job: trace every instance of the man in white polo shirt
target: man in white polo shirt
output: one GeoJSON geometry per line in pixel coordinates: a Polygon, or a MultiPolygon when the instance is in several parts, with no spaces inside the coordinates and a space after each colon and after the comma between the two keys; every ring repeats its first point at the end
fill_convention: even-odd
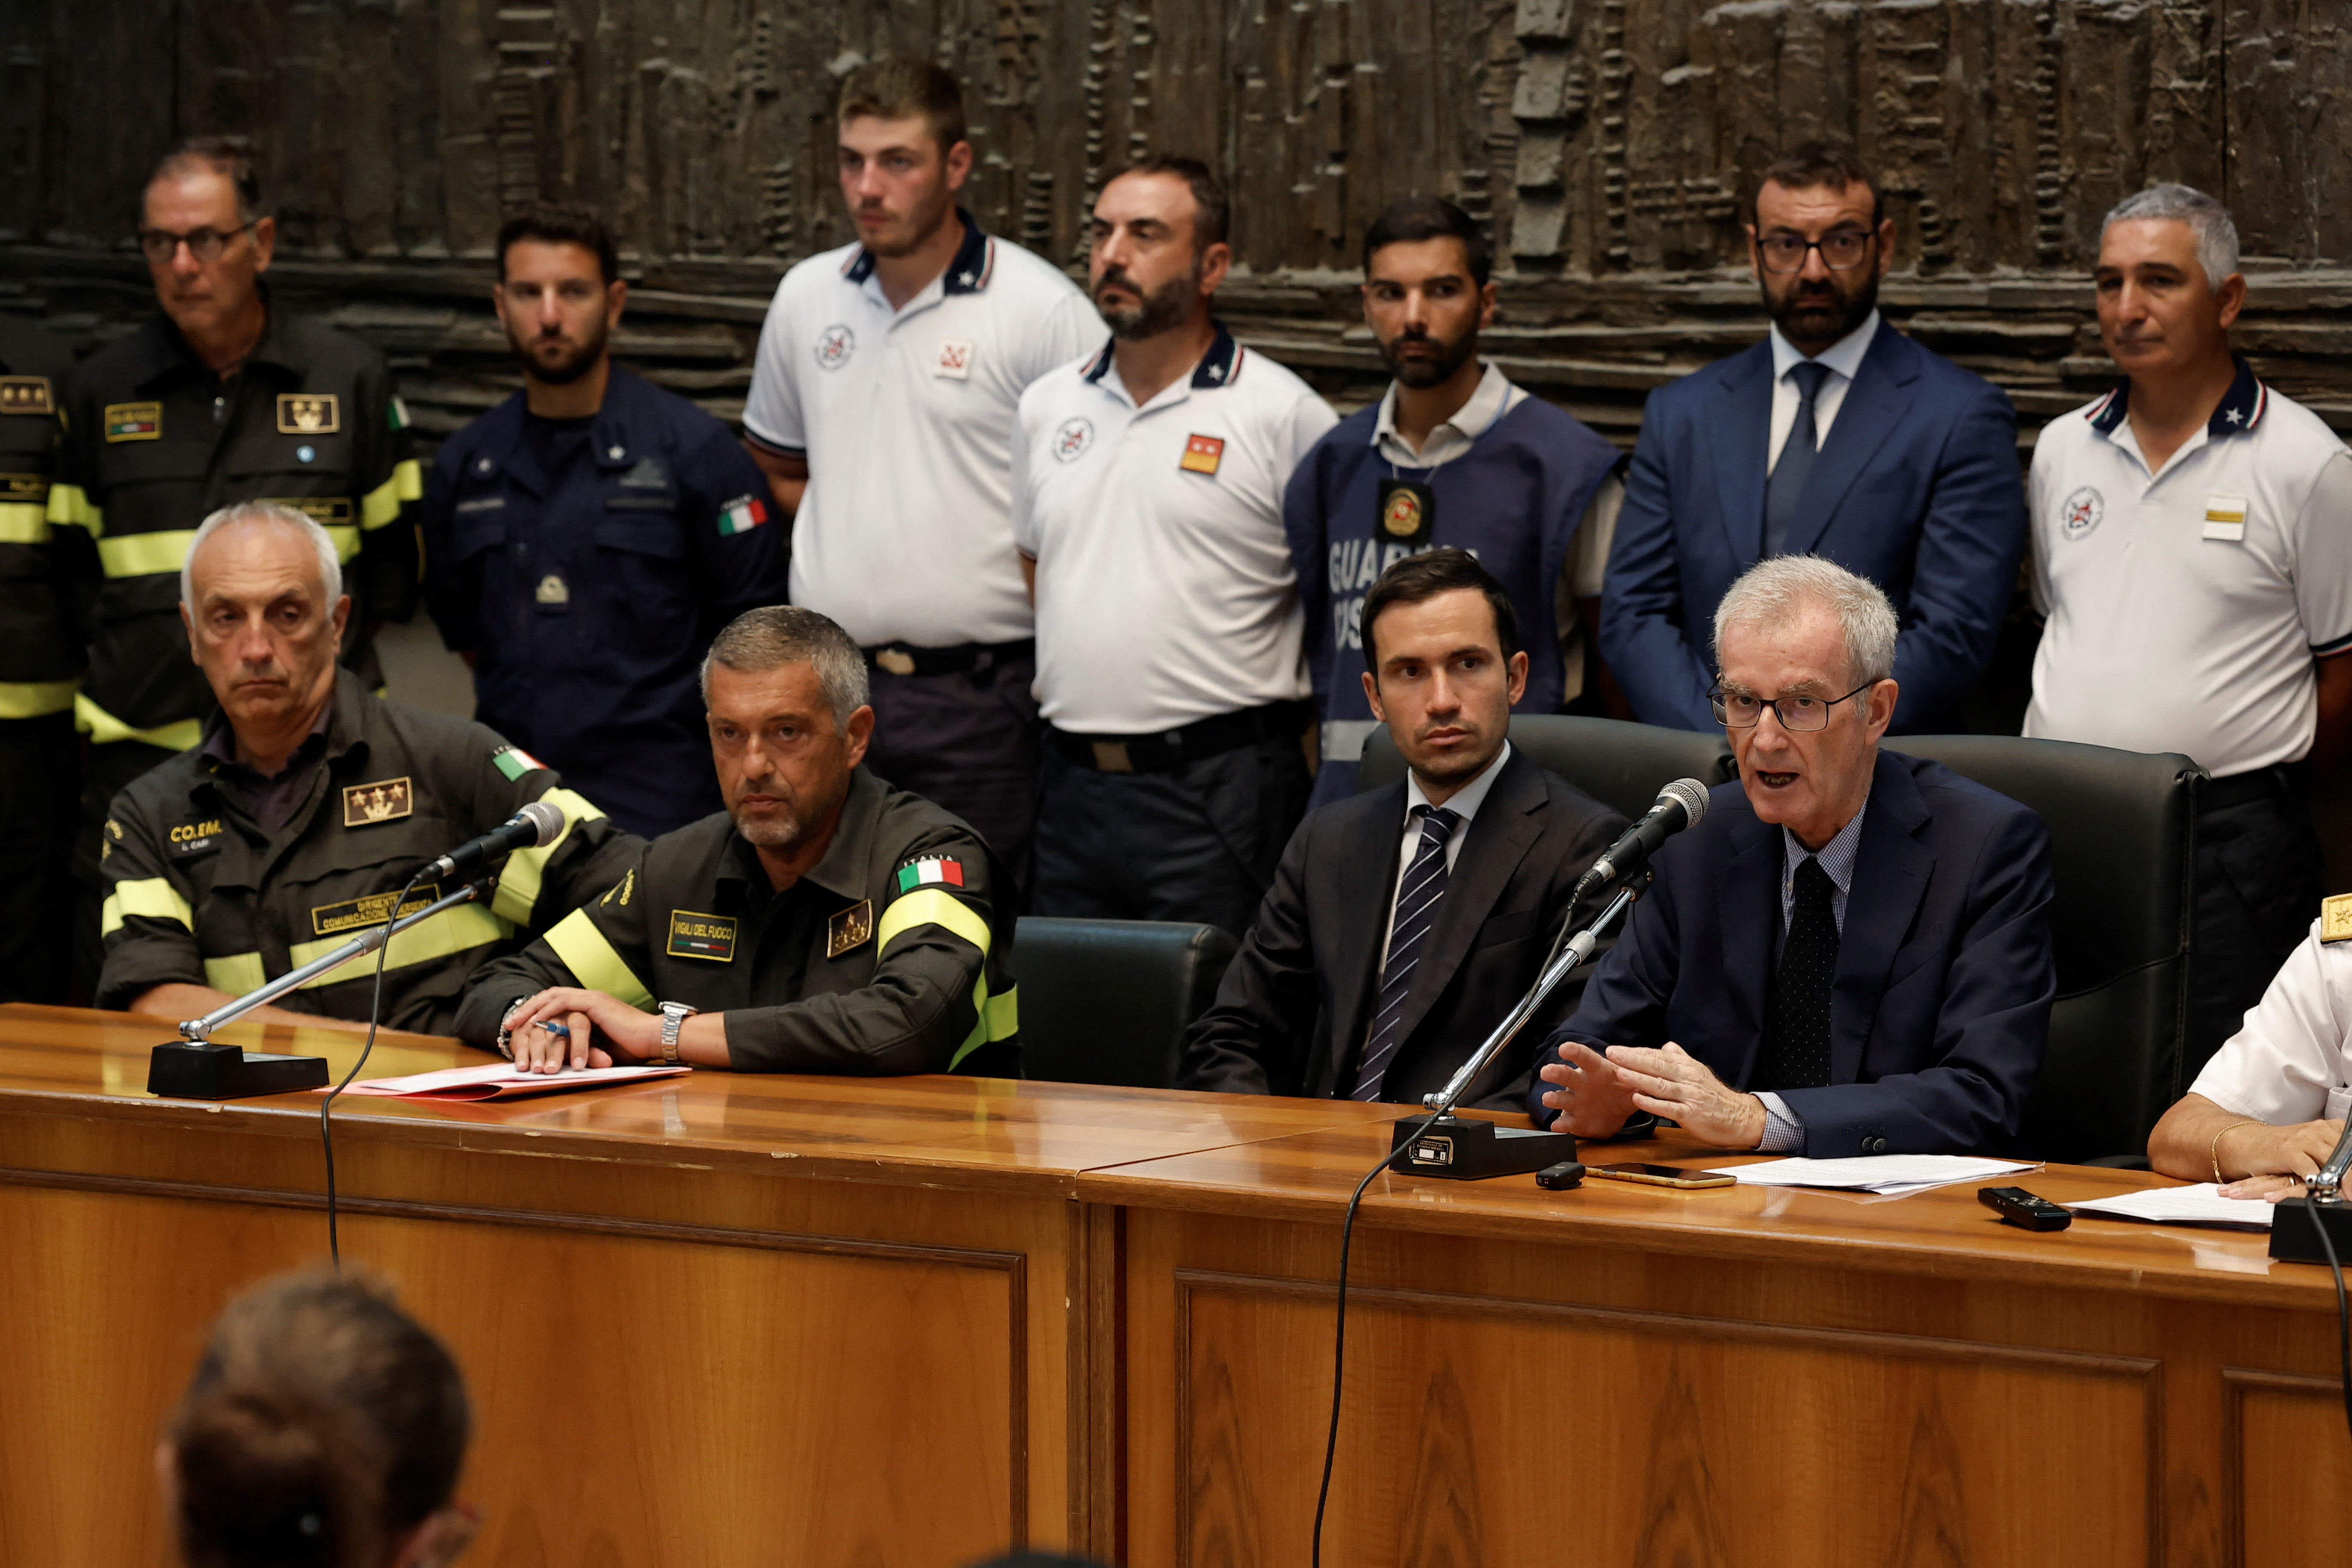
{"type": "Polygon", "coordinates": [[[1008,524],[1010,448],[1020,393],[1040,374],[1098,344],[1104,327],[1081,290],[1044,258],[985,232],[955,203],[973,164],[958,84],[929,61],[900,58],[857,69],[845,82],[837,110],[841,188],[862,242],[806,258],[782,279],[764,326],[744,421],[748,445],[792,525],[791,599],[839,623],[866,651],[877,722],[867,764],[892,784],[934,800],[977,828],[1017,878],[1026,879],[1036,790],[1037,744],[1033,618],[1008,524]]]}
{"type": "Polygon", "coordinates": [[[1162,155],[1146,159],[1106,184],[1092,214],[1092,294],[1113,336],[1098,353],[1043,377],[1023,395],[1014,458],[1013,533],[1032,574],[1038,617],[1038,695],[1049,728],[1037,842],[1036,910],[1045,914],[1202,921],[1244,933],[1304,806],[1309,784],[1302,742],[1311,719],[1298,594],[1281,516],[1285,487],[1302,457],[1337,420],[1325,401],[1283,366],[1242,349],[1211,313],[1211,299],[1230,267],[1224,193],[1197,160],[1162,155]]]}
{"type": "Polygon", "coordinates": [[[2220,202],[2182,185],[2159,185],[2126,199],[2105,217],[2095,280],[2101,336],[2126,378],[2100,400],[2054,421],[2041,434],[2032,460],[2030,500],[2035,607],[2046,617],[2024,733],[2139,751],[2185,752],[2214,776],[2200,795],[2188,1076],[2229,1038],[2302,936],[2322,892],[2322,856],[2306,811],[2307,782],[2340,761],[2352,730],[2352,455],[2318,417],[2264,384],[2231,350],[2228,333],[2246,298],[2234,226],[2220,202]]]}

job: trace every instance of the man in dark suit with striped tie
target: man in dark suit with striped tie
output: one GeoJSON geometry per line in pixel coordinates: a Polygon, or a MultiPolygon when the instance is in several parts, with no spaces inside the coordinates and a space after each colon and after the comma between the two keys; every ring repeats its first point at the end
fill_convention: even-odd
{"type": "MultiPolygon", "coordinates": [[[[1623,818],[1514,752],[1507,742],[1511,707],[1526,691],[1528,663],[1507,591],[1465,552],[1445,548],[1400,561],[1373,585],[1361,608],[1366,693],[1410,769],[1407,779],[1310,812],[1290,839],[1273,883],[1213,1005],[1186,1037],[1179,1084],[1188,1089],[1409,1102],[1443,1085],[1532,984],[1566,918],[1577,880],[1626,825],[1623,818]]],[[[1566,1017],[1582,984],[1571,978],[1465,1099],[1465,1104],[1521,1110],[1544,1020],[1566,1017]]],[[[1573,914],[1580,925],[1598,911],[1591,896],[1573,914]]]]}

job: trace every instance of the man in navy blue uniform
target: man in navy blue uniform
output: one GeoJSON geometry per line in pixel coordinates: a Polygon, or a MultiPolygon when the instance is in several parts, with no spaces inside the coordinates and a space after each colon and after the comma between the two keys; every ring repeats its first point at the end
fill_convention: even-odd
{"type": "Polygon", "coordinates": [[[1641,721],[1693,730],[1712,728],[1706,633],[1717,601],[1733,580],[1762,558],[1817,553],[1872,580],[1887,593],[1901,621],[1894,668],[1902,693],[1890,725],[1895,733],[1958,729],[1958,702],[1986,668],[2016,584],[2026,523],[2013,408],[2001,392],[1885,325],[1874,305],[1879,280],[1892,263],[1895,232],[1872,175],[1850,147],[1816,142],[1795,148],[1766,170],[1749,230],[1750,258],[1774,322],[1769,341],[1659,389],[1648,401],[1607,571],[1599,642],[1641,721]]]}
{"type": "Polygon", "coordinates": [[[612,364],[607,340],[626,302],[614,244],[603,222],[583,209],[543,205],[509,219],[499,236],[498,314],[524,364],[525,390],[456,434],[440,448],[425,496],[428,605],[447,644],[474,668],[478,719],[554,767],[627,831],[650,838],[710,815],[720,806],[696,674],[716,631],[742,611],[785,598],[787,557],[782,528],[772,525],[766,479],[726,427],[686,400],[612,364]]]}
{"type": "Polygon", "coordinates": [[[2043,1054],[2056,978],[2047,910],[2054,888],[2047,831],[2037,814],[1932,762],[1881,752],[1878,743],[1898,705],[1896,616],[1879,588],[1829,562],[1801,557],[1764,562],[1733,584],[1714,616],[1720,675],[1710,699],[1731,739],[1741,779],[1716,789],[1703,821],[1663,847],[1652,864],[1656,878],[1565,1026],[1552,1036],[1529,1110],[1581,1138],[1612,1137],[1636,1119],[1667,1117],[1706,1144],[1822,1158],[1888,1153],[2009,1152],[2043,1054]]]}
{"type": "Polygon", "coordinates": [[[1580,522],[1613,511],[1621,497],[1615,447],[1571,416],[1519,388],[1477,353],[1479,332],[1493,321],[1496,297],[1487,238],[1466,212],[1441,199],[1415,196],[1391,205],[1365,233],[1364,313],[1394,380],[1381,402],[1342,421],[1306,457],[1285,493],[1285,523],[1305,610],[1306,650],[1321,725],[1321,762],[1310,804],[1318,806],[1351,795],[1362,745],[1377,723],[1363,689],[1360,625],[1366,592],[1398,560],[1441,545],[1465,549],[1503,584],[1528,639],[1528,671],[1522,710],[1558,712],[1571,694],[1564,640],[1581,657],[1575,615],[1557,608],[1578,598],[1569,577],[1580,522]]]}

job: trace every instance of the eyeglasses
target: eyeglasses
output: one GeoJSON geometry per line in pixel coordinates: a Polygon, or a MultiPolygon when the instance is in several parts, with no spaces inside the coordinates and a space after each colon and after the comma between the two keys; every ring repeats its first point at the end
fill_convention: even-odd
{"type": "Polygon", "coordinates": [[[1793,273],[1804,268],[1809,252],[1818,248],[1827,268],[1837,270],[1852,269],[1862,263],[1875,235],[1866,230],[1838,229],[1816,241],[1797,235],[1779,233],[1762,237],[1757,241],[1767,270],[1778,273],[1793,273]]]}
{"type": "Polygon", "coordinates": [[[1818,731],[1825,728],[1831,709],[1879,683],[1874,678],[1837,699],[1825,700],[1809,695],[1784,696],[1769,701],[1750,694],[1726,692],[1718,686],[1707,694],[1717,721],[1733,729],[1757,726],[1766,707],[1771,708],[1783,730],[1794,732],[1818,731]]]}
{"type": "Polygon", "coordinates": [[[248,222],[225,232],[208,226],[201,227],[184,234],[155,228],[142,228],[138,236],[141,249],[151,262],[161,264],[172,260],[181,244],[185,244],[194,258],[200,264],[207,264],[218,258],[230,239],[254,226],[248,222]]]}

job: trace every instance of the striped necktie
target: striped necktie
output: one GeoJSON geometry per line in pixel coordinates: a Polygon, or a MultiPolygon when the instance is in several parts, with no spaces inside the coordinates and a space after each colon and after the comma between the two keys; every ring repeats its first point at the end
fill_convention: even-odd
{"type": "Polygon", "coordinates": [[[1400,884],[1387,961],[1382,975],[1378,1011],[1369,1036],[1352,1099],[1361,1101],[1379,1101],[1387,1070],[1401,1042],[1402,1009],[1421,952],[1425,948],[1447,880],[1446,847],[1461,819],[1457,814],[1443,807],[1416,806],[1413,813],[1422,817],[1422,833],[1413,858],[1400,884]]]}

